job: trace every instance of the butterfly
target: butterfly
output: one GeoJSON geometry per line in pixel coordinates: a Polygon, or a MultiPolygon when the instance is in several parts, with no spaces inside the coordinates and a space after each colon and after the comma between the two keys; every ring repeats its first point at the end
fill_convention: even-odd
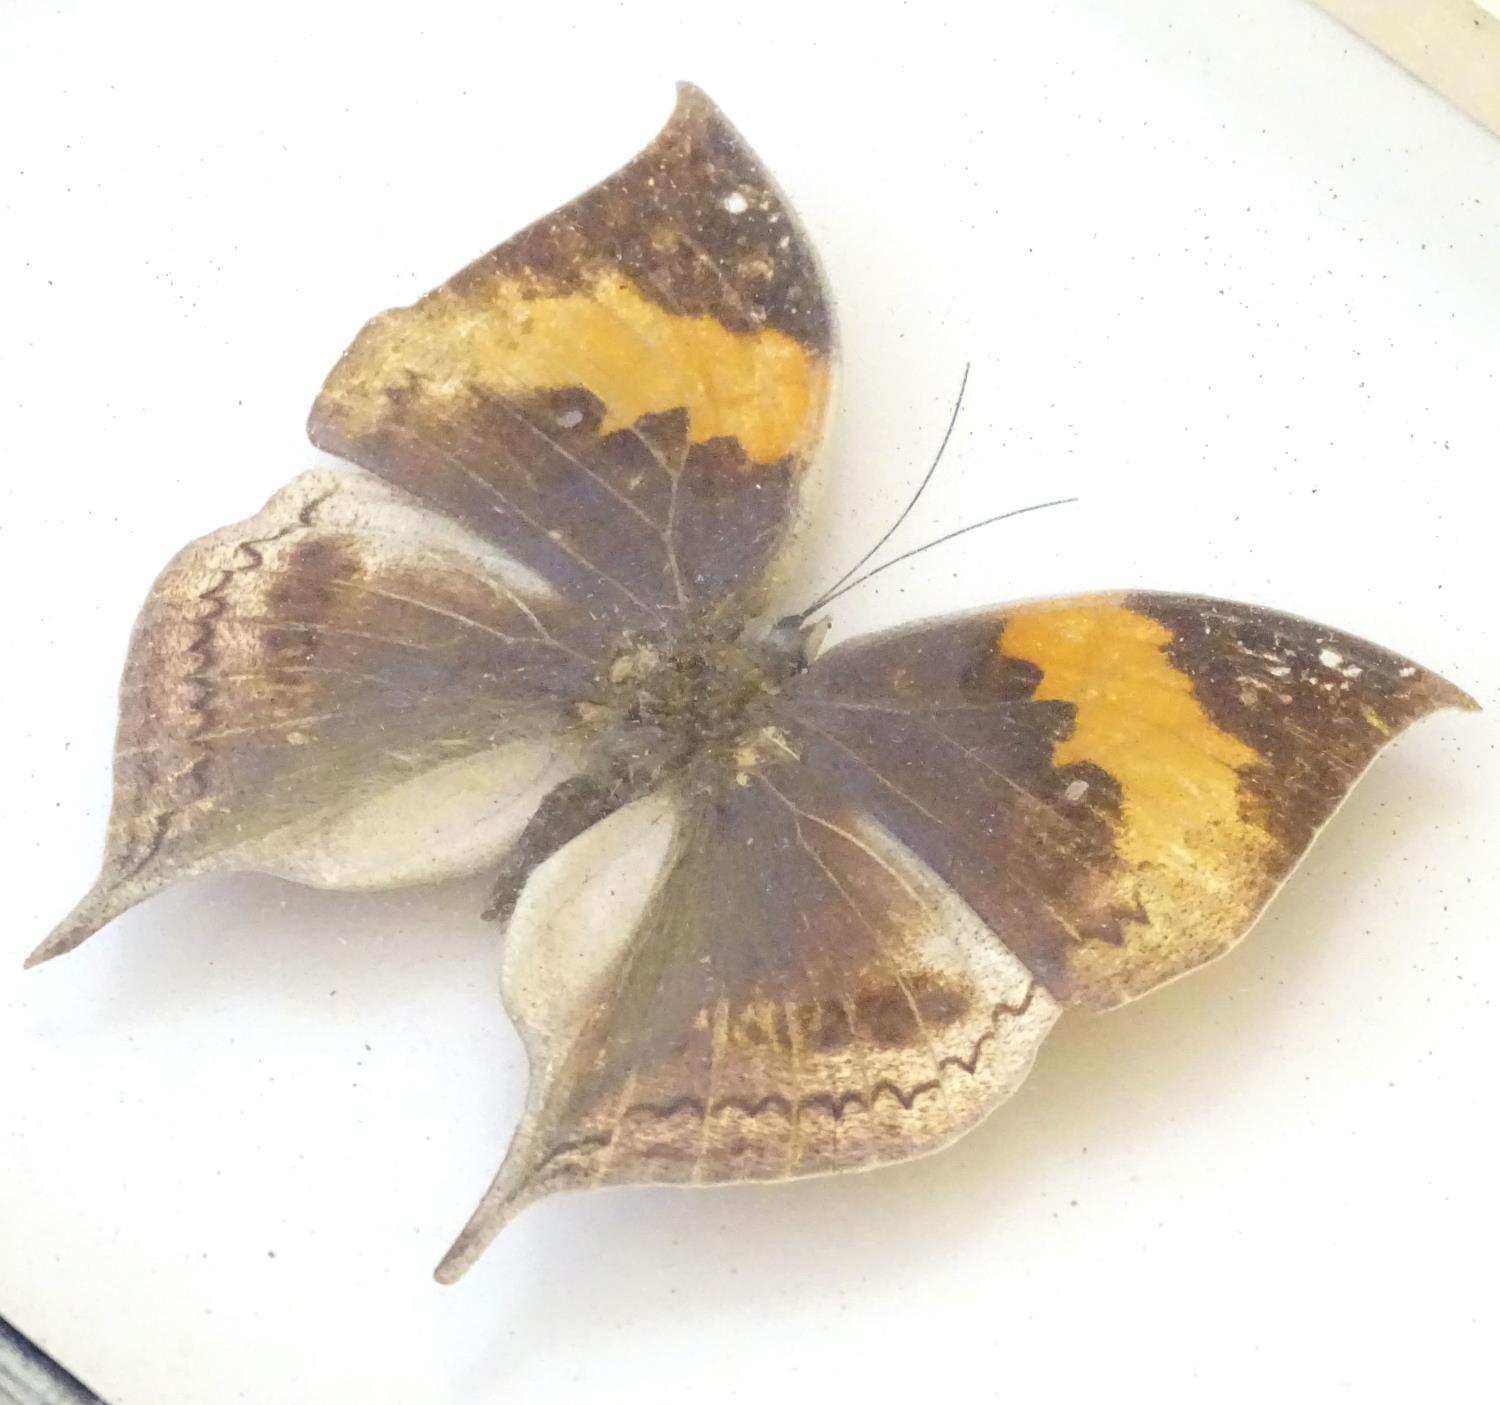
{"type": "Polygon", "coordinates": [[[1120,592],[1012,604],[857,637],[822,652],[823,604],[779,619],[768,612],[830,396],[836,346],[831,300],[809,240],[763,166],[706,95],[685,84],[663,131],[620,171],[483,256],[417,302],[369,321],[327,378],[309,417],[312,442],[347,463],[298,476],[251,519],[194,541],[164,569],[139,616],[124,672],[107,849],[98,881],[30,959],[54,958],[163,887],[209,872],[250,869],[336,889],[411,884],[474,871],[493,877],[488,916],[509,926],[501,989],[531,1062],[528,1104],[500,1170],[437,1272],[454,1281],[521,1207],[558,1192],[622,1184],[778,1180],[906,1160],[951,1143],[1015,1090],[1061,1011],[1115,1007],[1217,957],[1243,936],[1378,750],[1419,717],[1475,703],[1450,683],[1373,643],[1260,607],[1186,595],[1120,592]],[[525,915],[556,862],[647,814],[657,849],[631,870],[640,891],[587,942],[525,915]]]}

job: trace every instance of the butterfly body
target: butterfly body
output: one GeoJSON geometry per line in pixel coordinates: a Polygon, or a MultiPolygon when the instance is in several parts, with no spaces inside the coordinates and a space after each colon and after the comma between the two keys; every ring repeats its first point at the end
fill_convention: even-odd
{"type": "Polygon", "coordinates": [[[1369,763],[1403,728],[1439,708],[1475,705],[1452,683],[1377,645],[1285,613],[1203,597],[1123,591],[999,606],[819,647],[827,618],[771,611],[832,386],[835,320],[810,243],[760,162],[703,94],[686,86],[663,133],[619,172],[470,265],[417,303],[373,318],[329,375],[308,422],[314,443],[348,462],[301,475],[250,519],[192,543],[166,568],[141,612],[122,683],[113,808],[100,878],[31,959],[67,952],[123,911],[172,883],[219,870],[253,870],[337,888],[428,882],[460,872],[491,875],[490,916],[505,923],[502,993],[531,1061],[528,1106],[499,1173],[438,1273],[456,1279],[519,1208],[553,1192],[631,1183],[772,1180],[862,1168],[936,1151],[1016,1089],[1047,1031],[1065,1007],[1110,1008],[1218,957],[1244,935],[1369,763]],[[633,906],[609,896],[604,925],[583,939],[543,899],[552,874],[631,876],[648,879],[633,906]],[[497,808],[539,748],[560,768],[516,813],[497,808]],[[625,832],[641,834],[644,858],[616,861],[625,832]]]}
{"type": "Polygon", "coordinates": [[[630,641],[614,655],[605,674],[608,688],[603,706],[610,718],[612,747],[627,751],[636,748],[659,749],[664,769],[686,765],[698,758],[722,760],[741,751],[767,723],[767,706],[785,682],[807,666],[801,649],[788,650],[768,633],[759,638],[709,629],[691,629],[680,635],[630,641]]]}
{"type": "Polygon", "coordinates": [[[592,689],[575,705],[586,757],[578,773],[551,790],[501,861],[486,918],[508,919],[533,869],[589,826],[667,784],[684,794],[711,794],[727,784],[744,784],[758,766],[790,756],[773,701],[786,682],[807,667],[807,637],[813,632],[790,618],[765,631],[745,630],[739,623],[693,618],[671,631],[644,635],[628,632],[603,652],[606,661],[592,689]]]}

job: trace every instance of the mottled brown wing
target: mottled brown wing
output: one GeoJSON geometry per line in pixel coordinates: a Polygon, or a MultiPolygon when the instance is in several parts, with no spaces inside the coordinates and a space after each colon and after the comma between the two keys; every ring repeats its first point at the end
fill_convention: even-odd
{"type": "Polygon", "coordinates": [[[215,869],[264,870],[325,886],[358,887],[425,881],[492,862],[522,819],[506,806],[538,759],[519,754],[523,743],[562,735],[594,674],[593,660],[558,641],[583,634],[582,611],[478,539],[363,471],[320,470],[297,478],[252,519],[203,538],[180,553],[157,580],[136,624],[121,688],[113,806],[103,867],[95,887],[32,955],[33,963],[69,950],[116,915],[172,882],[215,869]]]}
{"type": "Polygon", "coordinates": [[[411,307],[381,314],[367,325],[330,375],[312,411],[309,432],[319,446],[360,464],[494,542],[596,614],[642,626],[708,603],[728,612],[749,613],[791,525],[800,474],[820,432],[828,394],[833,337],[830,307],[812,250],[770,177],[715,106],[697,89],[683,84],[673,117],[652,144],[616,174],[485,255],[411,307]]]}
{"type": "Polygon", "coordinates": [[[1177,595],[1125,594],[1051,600],[891,631],[833,649],[787,690],[803,764],[834,782],[848,803],[872,817],[954,889],[1059,1001],[1102,1009],[1130,999],[1223,953],[1243,935],[1378,751],[1410,723],[1441,707],[1475,707],[1462,691],[1402,657],[1344,633],[1257,607],[1177,595]]]}
{"type": "MultiPolygon", "coordinates": [[[[503,993],[531,1056],[529,1107],[496,1180],[438,1272],[443,1282],[458,1278],[517,1209],[554,1192],[618,1184],[773,1180],[870,1166],[933,1151],[966,1130],[1021,1082],[1058,1008],[1044,988],[923,865],[834,793],[822,779],[787,755],[741,777],[691,779],[674,797],[679,818],[662,877],[638,924],[623,924],[615,878],[592,866],[599,887],[613,895],[605,928],[589,937],[519,909],[508,939],[503,993]]],[[[643,861],[635,855],[620,867],[626,875],[643,861]]],[[[599,831],[576,844],[598,844],[599,831]]]]}

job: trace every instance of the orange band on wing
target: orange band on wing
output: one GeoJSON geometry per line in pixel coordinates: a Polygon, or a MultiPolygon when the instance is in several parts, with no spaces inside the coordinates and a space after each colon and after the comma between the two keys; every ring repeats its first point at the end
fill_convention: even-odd
{"type": "Polygon", "coordinates": [[[376,317],[360,335],[328,388],[348,434],[357,435],[376,428],[386,389],[412,388],[436,410],[476,389],[507,396],[582,386],[605,406],[601,434],[627,427],[644,415],[685,408],[693,443],[727,435],[739,441],[752,463],[767,463],[806,452],[818,428],[828,364],[786,333],[770,327],[736,334],[708,315],[675,315],[647,297],[626,276],[611,270],[584,291],[542,296],[516,279],[495,274],[456,293],[446,286],[412,307],[376,317]]]}
{"type": "Polygon", "coordinates": [[[1173,665],[1164,649],[1174,638],[1171,628],[1105,597],[1063,607],[1020,612],[1007,622],[998,644],[1003,654],[1031,662],[1043,671],[1035,698],[1068,701],[1076,708],[1074,729],[1053,751],[1054,765],[1091,762],[1109,773],[1120,785],[1121,807],[1115,838],[1118,861],[1109,905],[1132,932],[1129,947],[1092,946],[1075,953],[1072,963],[1077,978],[1113,980],[1133,965],[1179,966],[1171,952],[1214,939],[1221,927],[1242,928],[1264,895],[1264,871],[1277,840],[1241,812],[1240,774],[1261,760],[1254,748],[1217,726],[1195,696],[1192,680],[1173,665]]]}
{"type": "Polygon", "coordinates": [[[1182,846],[1189,832],[1207,825],[1239,823],[1238,771],[1259,759],[1251,747],[1216,726],[1194,696],[1191,680],[1172,666],[1163,650],[1173,637],[1169,627],[1122,606],[1102,603],[1082,607],[1021,613],[1008,622],[998,645],[1004,654],[1034,663],[1043,675],[1034,697],[1072,702],[1077,709],[1073,733],[1054,748],[1054,765],[1092,761],[1119,781],[1132,857],[1146,859],[1182,846]]]}

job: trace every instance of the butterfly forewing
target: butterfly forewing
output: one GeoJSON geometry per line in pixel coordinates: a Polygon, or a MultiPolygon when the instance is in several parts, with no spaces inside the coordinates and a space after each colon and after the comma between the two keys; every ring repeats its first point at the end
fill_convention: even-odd
{"type": "Polygon", "coordinates": [[[722,115],[699,91],[684,84],[673,117],[655,141],[618,173],[484,256],[411,307],[384,313],[367,325],[328,379],[309,420],[314,442],[380,474],[492,539],[591,609],[640,625],[707,603],[746,613],[788,533],[800,474],[820,431],[827,399],[834,332],[827,297],[810,245],[766,172],[722,115]]]}
{"type": "Polygon", "coordinates": [[[1379,749],[1410,723],[1443,706],[1474,706],[1457,688],[1396,654],[1334,630],[1260,608],[1194,597],[1137,593],[1044,601],[890,632],[835,648],[791,686],[791,705],[807,740],[802,762],[837,778],[845,796],[881,822],[969,902],[1002,941],[1063,1001],[1101,1007],[1127,1000],[1222,953],[1242,935],[1379,749]]]}

